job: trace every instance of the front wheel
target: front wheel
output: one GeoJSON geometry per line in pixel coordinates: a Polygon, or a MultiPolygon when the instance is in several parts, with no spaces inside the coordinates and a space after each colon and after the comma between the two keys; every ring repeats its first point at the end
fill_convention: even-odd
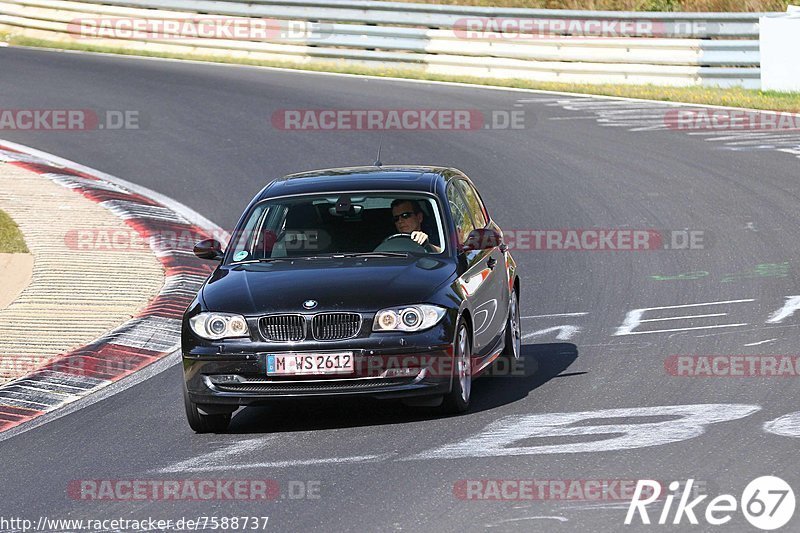
{"type": "Polygon", "coordinates": [[[184,383],[183,393],[184,404],[188,422],[192,430],[198,433],[221,433],[226,431],[229,425],[233,413],[205,414],[200,411],[199,405],[191,401],[185,384],[184,383]]]}
{"type": "Polygon", "coordinates": [[[449,414],[459,414],[467,411],[469,407],[471,392],[472,373],[471,356],[471,351],[467,328],[463,323],[459,323],[456,337],[454,357],[454,371],[452,388],[450,393],[445,395],[441,407],[442,412],[449,414]]]}
{"type": "Polygon", "coordinates": [[[511,297],[511,303],[505,331],[505,348],[502,354],[510,360],[519,360],[521,356],[521,338],[522,340],[520,313],[517,291],[513,291],[511,297]]]}

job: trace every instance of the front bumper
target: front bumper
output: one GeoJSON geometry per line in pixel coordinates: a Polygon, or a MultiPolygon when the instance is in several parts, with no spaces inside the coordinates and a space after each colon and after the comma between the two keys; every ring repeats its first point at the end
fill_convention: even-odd
{"type": "Polygon", "coordinates": [[[298,347],[248,352],[211,353],[207,350],[196,349],[183,354],[184,375],[189,398],[196,404],[248,405],[262,403],[276,398],[368,396],[384,399],[440,395],[451,391],[452,382],[453,346],[449,345],[427,346],[420,349],[408,348],[401,350],[350,349],[354,357],[354,372],[346,375],[306,376],[272,376],[267,374],[267,355],[285,353],[321,353],[340,350],[305,350],[298,347]]]}

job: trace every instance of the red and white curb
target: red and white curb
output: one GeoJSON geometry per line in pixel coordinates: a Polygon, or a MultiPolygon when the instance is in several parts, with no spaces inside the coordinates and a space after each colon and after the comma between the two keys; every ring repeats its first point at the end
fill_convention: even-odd
{"type": "Polygon", "coordinates": [[[146,241],[151,241],[154,253],[165,269],[165,282],[157,296],[135,317],[90,343],[56,357],[40,368],[23,377],[0,386],[0,434],[35,419],[102,389],[176,352],[180,348],[181,316],[213,269],[210,265],[194,256],[189,244],[183,243],[178,247],[165,249],[158,246],[157,237],[170,232],[225,239],[227,235],[217,226],[182,204],[142,187],[64,159],[0,139],[0,160],[36,173],[76,192],[106,208],[134,229],[146,241]]]}

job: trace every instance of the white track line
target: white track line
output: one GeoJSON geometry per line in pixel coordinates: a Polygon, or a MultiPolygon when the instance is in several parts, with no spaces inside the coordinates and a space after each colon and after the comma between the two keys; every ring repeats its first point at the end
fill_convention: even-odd
{"type": "Polygon", "coordinates": [[[556,317],[565,317],[584,316],[588,314],[587,312],[577,312],[573,313],[561,313],[555,314],[533,315],[519,317],[522,319],[545,318],[556,317]]]}

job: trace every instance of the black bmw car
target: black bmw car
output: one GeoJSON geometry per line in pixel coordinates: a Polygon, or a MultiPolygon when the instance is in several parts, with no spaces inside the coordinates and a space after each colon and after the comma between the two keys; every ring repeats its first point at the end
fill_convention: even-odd
{"type": "Polygon", "coordinates": [[[196,432],[225,431],[235,410],[241,406],[268,403],[280,398],[358,395],[403,399],[407,404],[437,407],[450,414],[468,410],[472,381],[499,357],[519,358],[521,339],[519,308],[520,283],[516,265],[471,180],[453,168],[402,166],[325,169],[290,175],[271,182],[247,206],[232,235],[227,251],[214,239],[198,243],[194,251],[199,257],[221,262],[184,314],[182,336],[185,405],[189,424],[196,432]]]}

